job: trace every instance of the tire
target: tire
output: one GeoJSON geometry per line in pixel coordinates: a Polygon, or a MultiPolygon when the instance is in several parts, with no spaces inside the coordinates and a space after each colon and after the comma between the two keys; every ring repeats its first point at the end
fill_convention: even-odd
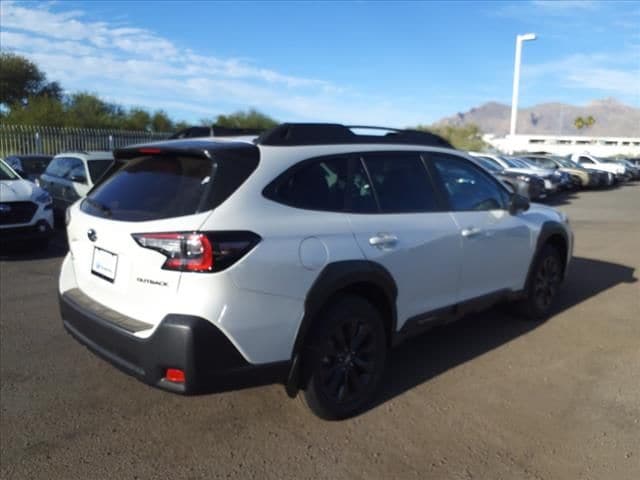
{"type": "Polygon", "coordinates": [[[302,397],[304,402],[315,415],[326,420],[336,420],[351,417],[363,409],[374,397],[384,372],[387,350],[385,330],[380,312],[363,298],[349,295],[341,297],[316,319],[303,360],[303,368],[308,380],[302,397]]]}
{"type": "Polygon", "coordinates": [[[549,316],[553,305],[553,301],[557,294],[562,280],[563,261],[560,254],[557,249],[550,245],[545,245],[536,257],[530,271],[530,275],[528,279],[525,294],[525,298],[517,304],[518,310],[521,315],[531,320],[540,321],[546,320],[549,316]]]}

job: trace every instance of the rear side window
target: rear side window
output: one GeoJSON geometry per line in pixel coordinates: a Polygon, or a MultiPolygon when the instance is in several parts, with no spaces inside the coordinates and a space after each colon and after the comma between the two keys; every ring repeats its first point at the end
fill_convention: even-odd
{"type": "Polygon", "coordinates": [[[158,155],[137,157],[129,160],[111,176],[95,187],[81,205],[82,210],[93,215],[125,221],[147,221],[189,215],[213,209],[224,201],[245,181],[258,165],[259,155],[257,148],[253,147],[239,152],[212,152],[212,158],[182,155],[158,155]]]}
{"type": "Polygon", "coordinates": [[[439,210],[436,196],[431,184],[426,170],[418,153],[410,152],[382,152],[363,154],[364,161],[373,184],[373,188],[376,193],[381,213],[431,212],[439,210]]]}
{"type": "Polygon", "coordinates": [[[347,187],[348,178],[349,156],[336,156],[303,163],[300,167],[296,168],[265,191],[266,196],[285,204],[304,209],[330,211],[343,211],[345,207],[345,194],[347,187]]]}
{"type": "Polygon", "coordinates": [[[113,163],[113,160],[109,159],[100,159],[96,160],[91,160],[87,162],[89,173],[92,183],[96,183],[106,171],[113,163]]]}

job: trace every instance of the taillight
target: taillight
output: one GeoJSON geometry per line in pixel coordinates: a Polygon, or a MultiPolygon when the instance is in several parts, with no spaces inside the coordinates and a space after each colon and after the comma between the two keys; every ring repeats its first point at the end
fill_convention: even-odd
{"type": "Polygon", "coordinates": [[[157,233],[141,233],[132,235],[134,239],[140,246],[158,251],[167,257],[162,269],[195,272],[215,272],[224,270],[241,258],[248,252],[260,241],[260,237],[252,232],[238,231],[240,232],[179,232],[157,233]]]}

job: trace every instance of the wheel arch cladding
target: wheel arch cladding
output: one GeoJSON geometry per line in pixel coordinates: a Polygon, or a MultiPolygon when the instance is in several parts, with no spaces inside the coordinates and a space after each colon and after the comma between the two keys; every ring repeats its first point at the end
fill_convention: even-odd
{"type": "Polygon", "coordinates": [[[567,257],[569,245],[569,241],[567,237],[567,233],[565,229],[560,223],[553,221],[547,221],[542,226],[538,238],[534,257],[534,261],[546,245],[550,245],[557,249],[561,256],[562,262],[563,275],[564,275],[567,263],[567,257]]]}
{"type": "Polygon", "coordinates": [[[363,297],[379,310],[383,318],[388,344],[391,346],[397,323],[396,303],[397,293],[397,286],[390,273],[379,264],[365,260],[351,260],[331,263],[324,268],[310,289],[305,300],[305,314],[301,322],[294,344],[291,356],[291,366],[285,386],[285,390],[290,397],[295,397],[299,388],[304,386],[306,374],[302,371],[306,368],[301,365],[301,354],[308,343],[308,334],[312,329],[315,320],[330,303],[335,298],[340,295],[353,294],[363,297]]]}
{"type": "Polygon", "coordinates": [[[315,318],[330,304],[332,299],[339,295],[352,294],[363,297],[379,310],[383,318],[388,342],[392,339],[397,323],[396,305],[397,291],[397,286],[391,275],[384,267],[377,263],[365,260],[335,262],[327,265],[319,275],[310,289],[305,300],[305,314],[300,325],[293,349],[292,358],[304,347],[306,339],[315,318]]]}

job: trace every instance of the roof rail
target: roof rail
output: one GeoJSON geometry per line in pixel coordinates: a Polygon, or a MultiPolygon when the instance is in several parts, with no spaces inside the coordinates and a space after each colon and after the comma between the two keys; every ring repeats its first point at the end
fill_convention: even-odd
{"type": "Polygon", "coordinates": [[[452,145],[443,138],[430,132],[414,130],[404,130],[392,128],[369,126],[348,126],[340,124],[320,123],[285,123],[265,132],[255,140],[255,144],[275,146],[291,146],[314,145],[358,143],[393,144],[407,144],[433,146],[454,149],[452,145]],[[365,130],[386,131],[386,134],[369,135],[355,133],[354,130],[365,130]]]}
{"type": "Polygon", "coordinates": [[[264,132],[264,129],[250,128],[240,128],[220,126],[215,124],[209,127],[207,126],[194,126],[183,129],[171,135],[168,139],[177,139],[201,137],[210,137],[208,136],[219,137],[237,136],[248,135],[258,135],[264,132]]]}

